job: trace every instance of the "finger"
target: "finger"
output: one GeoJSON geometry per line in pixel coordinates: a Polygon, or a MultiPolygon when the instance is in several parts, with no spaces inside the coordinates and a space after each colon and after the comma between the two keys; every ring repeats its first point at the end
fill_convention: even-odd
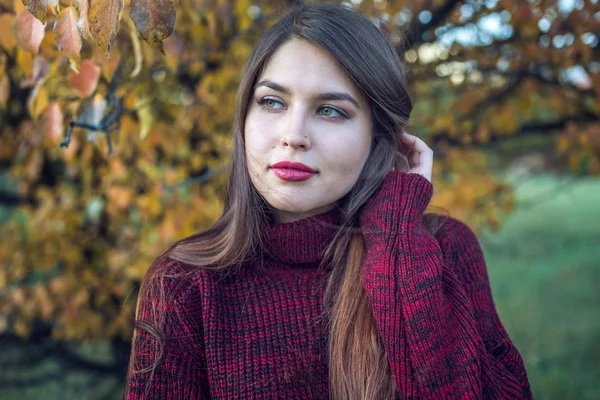
{"type": "Polygon", "coordinates": [[[401,138],[402,142],[406,145],[409,150],[408,152],[412,151],[413,148],[416,144],[416,136],[411,135],[406,132],[403,132],[403,133],[400,138],[401,138]]]}
{"type": "Polygon", "coordinates": [[[408,158],[411,166],[415,167],[421,164],[421,158],[430,157],[432,158],[433,151],[429,148],[425,142],[419,138],[415,136],[406,133],[404,134],[408,136],[403,137],[405,143],[411,147],[411,151],[408,152],[408,158]]]}
{"type": "Polygon", "coordinates": [[[419,174],[431,181],[433,162],[433,151],[428,147],[426,143],[419,138],[413,135],[405,134],[408,135],[404,141],[411,144],[412,150],[408,155],[408,159],[410,167],[410,172],[419,174]]]}
{"type": "Polygon", "coordinates": [[[413,151],[420,153],[428,152],[432,152],[432,151],[423,140],[416,136],[412,135],[409,134],[405,132],[401,137],[404,141],[406,143],[411,147],[413,151]]]}

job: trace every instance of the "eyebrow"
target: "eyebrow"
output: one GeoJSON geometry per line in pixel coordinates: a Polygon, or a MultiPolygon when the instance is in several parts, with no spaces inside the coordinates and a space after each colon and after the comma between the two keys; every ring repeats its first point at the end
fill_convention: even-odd
{"type": "MultiPolygon", "coordinates": [[[[327,92],[325,93],[320,93],[314,97],[318,100],[345,100],[350,102],[360,110],[361,108],[357,100],[349,94],[345,92],[327,92]]],[[[291,91],[283,86],[279,84],[269,80],[263,80],[254,85],[253,90],[261,86],[265,86],[288,95],[291,95],[291,91]]]]}

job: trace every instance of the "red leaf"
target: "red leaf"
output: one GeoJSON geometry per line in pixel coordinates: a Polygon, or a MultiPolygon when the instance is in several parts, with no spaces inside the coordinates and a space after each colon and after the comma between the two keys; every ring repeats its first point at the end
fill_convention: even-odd
{"type": "Polygon", "coordinates": [[[63,126],[64,116],[59,104],[57,102],[53,102],[42,112],[43,130],[44,134],[50,138],[55,144],[62,138],[63,132],[63,126]]]}
{"type": "Polygon", "coordinates": [[[71,85],[78,93],[82,97],[87,97],[94,93],[96,89],[98,81],[100,77],[101,70],[92,60],[85,60],[80,63],[79,75],[70,69],[69,74],[69,81],[71,85]]]}

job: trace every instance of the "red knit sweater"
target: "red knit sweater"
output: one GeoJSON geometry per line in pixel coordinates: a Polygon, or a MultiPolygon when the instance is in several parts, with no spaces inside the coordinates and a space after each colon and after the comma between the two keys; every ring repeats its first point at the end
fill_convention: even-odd
{"type": "MultiPolygon", "coordinates": [[[[303,399],[328,397],[327,320],[321,316],[325,279],[317,265],[335,230],[325,223],[337,223],[338,213],[334,211],[290,223],[269,226],[269,248],[232,275],[217,275],[197,270],[189,278],[168,280],[165,287],[168,298],[164,353],[149,383],[150,374],[138,374],[131,377],[129,399],[303,399]]],[[[419,223],[432,195],[432,184],[420,175],[390,171],[380,190],[362,209],[360,220],[367,248],[362,276],[401,399],[530,399],[531,394],[522,359],[499,320],[492,298],[484,259],[476,238],[468,226],[450,217],[432,238],[419,223]]],[[[146,367],[153,361],[154,343],[145,332],[138,332],[136,367],[146,367]]],[[[148,319],[152,299],[141,298],[138,319],[148,319]]],[[[172,261],[168,268],[183,270],[184,266],[172,261]]]]}

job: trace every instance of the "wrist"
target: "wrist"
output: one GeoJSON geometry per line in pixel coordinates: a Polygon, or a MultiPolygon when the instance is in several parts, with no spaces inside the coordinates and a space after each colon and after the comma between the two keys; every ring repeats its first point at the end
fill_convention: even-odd
{"type": "Polygon", "coordinates": [[[433,194],[433,186],[429,180],[418,174],[399,171],[390,171],[386,176],[379,190],[366,202],[360,215],[360,224],[366,237],[370,231],[376,232],[381,230],[388,232],[397,229],[402,225],[413,225],[421,220],[422,216],[430,201],[433,194]]]}

